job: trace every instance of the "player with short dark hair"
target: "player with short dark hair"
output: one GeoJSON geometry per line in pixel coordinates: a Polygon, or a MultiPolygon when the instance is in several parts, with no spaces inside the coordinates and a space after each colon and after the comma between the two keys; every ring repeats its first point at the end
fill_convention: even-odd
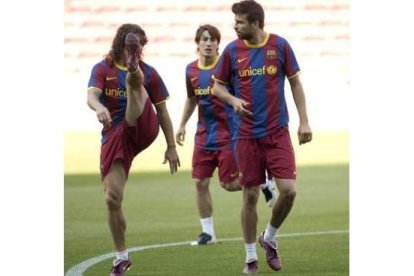
{"type": "MultiPolygon", "coordinates": [[[[188,64],[186,68],[186,80],[187,96],[179,129],[176,134],[177,144],[183,145],[186,133],[185,126],[197,106],[198,110],[198,119],[192,161],[192,177],[196,185],[196,198],[202,231],[196,240],[190,244],[195,245],[215,244],[216,240],[212,215],[213,211],[212,200],[209,188],[210,180],[215,169],[218,168],[218,176],[221,186],[228,191],[240,191],[239,178],[239,172],[234,155],[232,137],[232,128],[233,112],[232,107],[222,102],[216,97],[211,94],[211,88],[213,84],[211,76],[219,58],[218,51],[221,36],[217,28],[206,23],[197,29],[195,37],[199,58],[188,64]]],[[[270,180],[262,185],[263,191],[270,206],[274,203],[276,197],[272,183],[270,180]]]]}
{"type": "Polygon", "coordinates": [[[231,105],[236,114],[234,118],[234,133],[236,158],[241,175],[240,183],[243,187],[243,196],[241,221],[246,253],[245,265],[243,272],[247,274],[252,274],[258,272],[258,266],[256,248],[256,236],[258,217],[256,207],[259,195],[258,185],[264,182],[266,170],[275,178],[279,194],[277,201],[273,206],[270,220],[265,230],[259,237],[259,243],[265,249],[267,262],[270,268],[277,271],[281,269],[281,262],[276,241],[277,232],[292,208],[296,194],[296,169],[295,158],[288,126],[289,119],[284,90],[285,77],[288,79],[299,116],[299,127],[298,132],[299,144],[310,142],[312,138],[312,132],[308,122],[305,97],[304,91],[299,76],[300,69],[293,51],[287,40],[276,34],[264,32],[264,10],[260,4],[252,0],[245,0],[232,4],[232,11],[235,16],[234,28],[238,38],[227,45],[216,67],[214,75],[215,80],[213,90],[214,94],[226,103],[231,105]],[[231,82],[234,92],[230,94],[226,86],[231,82]]]}

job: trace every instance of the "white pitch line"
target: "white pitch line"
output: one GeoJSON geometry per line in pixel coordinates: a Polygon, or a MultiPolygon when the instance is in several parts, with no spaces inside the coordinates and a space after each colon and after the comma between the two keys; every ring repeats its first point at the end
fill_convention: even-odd
{"type": "MultiPolygon", "coordinates": [[[[66,272],[65,276],[82,276],[85,271],[92,266],[105,260],[108,259],[114,258],[116,252],[113,252],[94,257],[84,261],[76,265],[71,268],[66,272]]],[[[299,233],[293,233],[279,234],[278,238],[286,237],[309,236],[325,235],[336,234],[344,234],[350,232],[347,230],[332,230],[330,231],[307,232],[299,233]]],[[[176,246],[189,245],[192,241],[185,241],[183,242],[179,242],[163,244],[157,244],[144,246],[140,246],[129,248],[128,251],[129,253],[151,249],[176,246]]],[[[232,238],[217,239],[218,242],[231,241],[235,241],[242,240],[242,237],[232,238]]]]}

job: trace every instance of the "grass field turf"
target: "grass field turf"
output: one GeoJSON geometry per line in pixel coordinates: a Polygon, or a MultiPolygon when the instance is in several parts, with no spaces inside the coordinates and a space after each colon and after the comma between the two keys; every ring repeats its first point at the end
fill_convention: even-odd
{"type": "MultiPolygon", "coordinates": [[[[189,171],[181,171],[177,174],[172,176],[167,173],[149,173],[131,174],[126,189],[124,200],[124,208],[128,223],[127,228],[127,247],[188,241],[196,237],[200,231],[199,219],[196,210],[193,185],[189,171]]],[[[349,168],[347,164],[338,165],[304,166],[298,167],[298,193],[293,210],[280,231],[281,234],[339,230],[349,230],[349,168]]],[[[65,272],[73,266],[93,257],[114,251],[107,225],[103,191],[98,174],[90,175],[65,175],[65,236],[64,240],[65,260],[65,272]]],[[[154,249],[131,253],[134,264],[128,275],[240,275],[243,267],[244,249],[242,240],[222,242],[214,246],[200,247],[180,246],[154,249]]],[[[277,274],[290,275],[349,275],[349,233],[328,235],[288,237],[280,238],[280,251],[283,263],[282,271],[277,274]]],[[[241,237],[240,220],[241,192],[229,193],[220,188],[215,176],[211,184],[211,189],[214,207],[214,220],[217,239],[241,237]]],[[[84,276],[99,276],[108,274],[112,261],[108,259],[87,269],[84,276]]],[[[271,209],[266,207],[261,197],[258,205],[259,221],[258,232],[265,228],[271,209]]],[[[259,275],[274,274],[266,264],[263,250],[258,245],[259,263],[259,275]]]]}
{"type": "MultiPolygon", "coordinates": [[[[297,165],[334,164],[341,164],[349,162],[348,147],[349,133],[346,131],[326,131],[313,133],[313,138],[312,142],[302,146],[299,146],[296,133],[296,129],[290,129],[293,145],[295,152],[297,165]]],[[[100,135],[100,131],[88,131],[86,132],[65,132],[64,137],[64,174],[99,173],[100,135]]],[[[162,164],[165,148],[165,137],[160,133],[155,141],[149,148],[142,152],[135,158],[130,171],[163,171],[167,170],[167,166],[162,164]]],[[[194,133],[187,132],[185,146],[178,146],[177,149],[181,163],[181,170],[191,170],[191,162],[194,143],[194,133]]]]}

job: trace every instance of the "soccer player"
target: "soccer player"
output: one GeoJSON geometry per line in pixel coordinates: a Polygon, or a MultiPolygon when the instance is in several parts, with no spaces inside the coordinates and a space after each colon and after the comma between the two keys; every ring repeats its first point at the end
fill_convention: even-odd
{"type": "Polygon", "coordinates": [[[260,4],[252,0],[246,0],[232,4],[232,11],[235,16],[234,28],[238,38],[227,45],[217,65],[214,74],[214,81],[213,93],[222,100],[232,106],[236,114],[234,118],[234,137],[236,141],[235,153],[241,176],[240,183],[243,187],[243,197],[241,221],[246,253],[245,265],[243,271],[246,275],[258,272],[258,266],[256,248],[256,236],[258,217],[256,206],[259,194],[258,185],[264,181],[266,169],[274,177],[279,191],[279,196],[272,209],[271,217],[264,232],[258,237],[260,245],[264,248],[267,262],[270,268],[277,271],[281,269],[281,262],[276,241],[276,233],[288,215],[293,205],[296,194],[296,164],[288,126],[288,112],[284,92],[285,77],[288,79],[300,120],[298,132],[299,144],[310,142],[312,138],[312,132],[308,120],[304,91],[299,76],[299,67],[293,51],[287,40],[276,34],[271,34],[264,31],[264,10],[260,4]],[[226,87],[227,83],[233,83],[234,95],[230,94],[226,87]]]}
{"type": "MultiPolygon", "coordinates": [[[[228,191],[238,191],[242,189],[239,183],[239,173],[234,156],[233,145],[231,140],[233,113],[232,107],[222,102],[210,93],[212,85],[212,74],[218,60],[218,49],[221,36],[219,31],[216,27],[207,24],[199,27],[196,32],[195,41],[197,45],[198,59],[188,64],[186,68],[186,78],[187,96],[179,129],[176,134],[177,144],[183,145],[186,132],[184,127],[198,105],[198,120],[192,162],[192,174],[196,187],[196,200],[202,228],[202,232],[195,241],[190,244],[195,245],[202,245],[211,244],[216,242],[212,213],[213,213],[212,200],[209,188],[210,180],[215,169],[218,168],[218,175],[221,186],[228,191]]],[[[262,190],[270,208],[276,200],[275,190],[270,179],[262,185],[262,190]]]]}
{"type": "Polygon", "coordinates": [[[170,170],[172,174],[176,172],[180,162],[176,151],[173,128],[165,101],[169,95],[163,81],[155,69],[141,60],[142,54],[142,48],[147,42],[147,38],[143,29],[135,24],[125,24],[119,27],[113,41],[111,50],[104,59],[93,67],[88,86],[88,95],[87,102],[90,108],[95,111],[99,122],[103,124],[100,161],[101,178],[104,188],[108,217],[108,222],[113,241],[117,252],[110,275],[115,276],[123,275],[131,267],[131,260],[128,254],[125,239],[126,221],[122,207],[122,201],[127,178],[134,157],[149,146],[157,137],[160,124],[167,142],[164,163],[169,162],[170,170]],[[157,114],[153,109],[154,104],[157,114]]]}

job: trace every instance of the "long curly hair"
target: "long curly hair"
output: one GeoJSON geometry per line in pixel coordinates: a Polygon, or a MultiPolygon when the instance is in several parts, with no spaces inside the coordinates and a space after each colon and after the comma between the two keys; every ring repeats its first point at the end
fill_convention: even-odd
{"type": "MultiPolygon", "coordinates": [[[[118,29],[112,43],[111,49],[107,55],[106,54],[106,59],[110,61],[110,63],[114,62],[118,63],[122,63],[123,59],[123,53],[125,45],[125,39],[127,34],[131,32],[138,35],[140,41],[141,49],[147,44],[148,40],[145,32],[140,26],[136,24],[131,24],[130,23],[121,25],[118,29]]],[[[140,54],[140,58],[141,60],[142,51],[140,54]]]]}

